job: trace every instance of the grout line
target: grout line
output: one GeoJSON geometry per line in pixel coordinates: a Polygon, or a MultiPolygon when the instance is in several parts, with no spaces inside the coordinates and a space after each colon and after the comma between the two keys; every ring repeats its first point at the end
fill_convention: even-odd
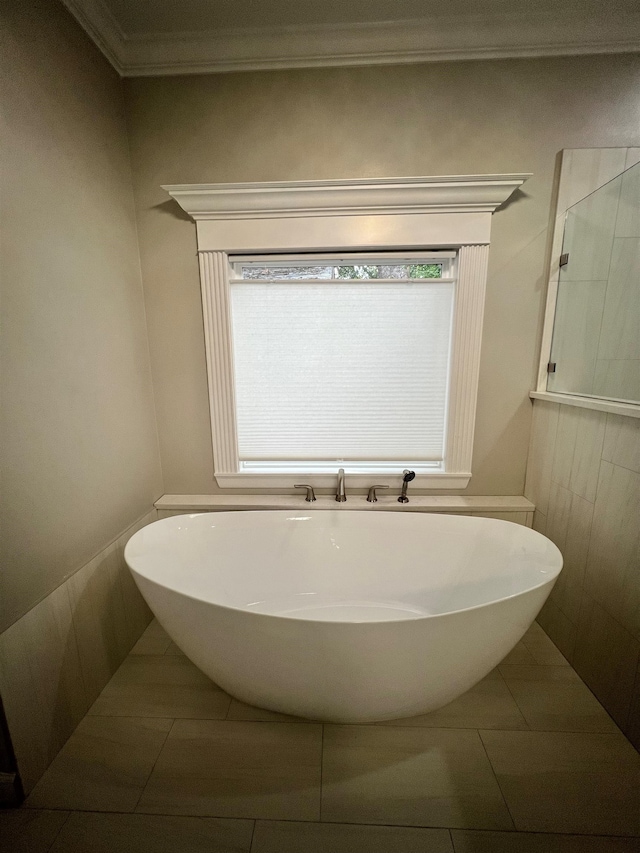
{"type": "Polygon", "coordinates": [[[63,829],[68,822],[73,812],[69,810],[65,819],[62,823],[59,829],[51,843],[52,844],[47,847],[47,851],[51,851],[54,847],[63,829]]]}
{"type": "Polygon", "coordinates": [[[492,672],[497,673],[498,677],[496,680],[504,681],[505,680],[499,668],[502,664],[500,663],[495,666],[490,672],[490,673],[487,673],[487,676],[492,672]]]}
{"type": "MultiPolygon", "coordinates": [[[[603,603],[597,599],[583,587],[583,595],[585,595],[593,601],[599,608],[605,612],[610,619],[616,623],[617,627],[621,628],[628,636],[633,641],[637,643],[638,639],[619,619],[619,618],[608,610],[603,603]]],[[[574,627],[578,627],[576,624],[574,627]]]]}
{"type": "Polygon", "coordinates": [[[132,810],[130,813],[132,814],[136,813],[137,808],[155,769],[155,767],[166,744],[168,738],[177,720],[173,719],[171,724],[159,749],[156,758],[144,784],[141,789],[140,793],[132,810]]]}
{"type": "MultiPolygon", "coordinates": [[[[568,833],[555,830],[531,830],[479,828],[467,827],[453,827],[441,825],[407,824],[392,824],[388,823],[370,824],[354,821],[342,820],[323,821],[323,826],[351,826],[359,828],[421,829],[428,830],[444,829],[450,833],[454,831],[469,833],[508,834],[515,837],[538,836],[549,836],[566,839],[574,836],[587,839],[617,838],[629,841],[636,839],[640,836],[611,832],[605,835],[601,833],[575,832],[568,833]]],[[[115,811],[117,810],[74,809],[47,807],[32,810],[35,812],[58,811],[67,811],[68,815],[61,828],[65,826],[72,814],[116,815],[130,817],[170,817],[178,819],[222,819],[235,822],[254,821],[254,831],[258,821],[266,823],[287,823],[319,825],[319,821],[307,820],[299,818],[271,818],[231,817],[224,815],[198,814],[194,813],[185,814],[115,811]]]]}
{"type": "Polygon", "coordinates": [[[523,710],[519,704],[516,697],[513,692],[507,680],[503,678],[503,679],[508,691],[512,698],[524,722],[526,727],[525,731],[528,730],[532,730],[528,720],[525,715],[523,710]]]}
{"type": "MultiPolygon", "coordinates": [[[[625,728],[631,729],[632,719],[632,715],[635,710],[635,697],[640,695],[640,658],[639,658],[633,685],[632,690],[631,700],[627,717],[625,721],[625,728]]],[[[614,719],[614,724],[618,725],[615,720],[614,719]]],[[[627,739],[631,742],[628,736],[627,739]]],[[[598,697],[595,698],[599,701],[598,697]]]]}
{"type": "Polygon", "coordinates": [[[106,714],[96,714],[86,715],[92,719],[113,720],[121,720],[130,719],[150,721],[167,720],[174,722],[181,720],[187,720],[215,722],[224,722],[224,720],[219,718],[206,718],[198,717],[196,718],[165,715],[161,716],[149,715],[143,715],[144,714],[124,714],[120,715],[106,714]]]}
{"type": "MultiPolygon", "coordinates": [[[[615,468],[620,468],[626,471],[636,474],[640,473],[638,470],[621,464],[617,462],[613,462],[601,456],[600,463],[606,462],[615,468]]],[[[595,499],[592,503],[595,509],[595,499]]]]}
{"type": "Polygon", "coordinates": [[[321,738],[320,761],[320,788],[319,795],[320,793],[319,802],[319,822],[322,822],[322,812],[323,790],[323,776],[324,754],[324,740],[325,726],[323,722],[321,732],[321,738]]]}
{"type": "MultiPolygon", "coordinates": [[[[539,663],[536,658],[535,665],[544,666],[572,666],[568,660],[544,629],[539,623],[535,622],[543,633],[546,641],[552,644],[555,650],[563,659],[564,663],[539,663]]],[[[524,645],[535,660],[535,651],[530,648],[527,644],[526,637],[526,632],[522,639],[524,645]]],[[[535,646],[535,638],[533,643],[535,646]]]]}
{"type": "MultiPolygon", "coordinates": [[[[396,724],[392,722],[378,723],[342,723],[333,725],[356,727],[366,726],[375,729],[405,729],[434,732],[440,730],[445,730],[451,732],[466,732],[479,730],[477,725],[454,726],[441,723],[436,726],[396,724]]],[[[495,728],[483,722],[482,729],[488,731],[552,733],[561,734],[569,733],[574,734],[611,734],[616,732],[584,729],[570,729],[532,728],[528,723],[513,694],[509,691],[523,718],[526,728],[501,725],[495,728]]],[[[224,723],[259,724],[297,725],[298,723],[291,721],[235,720],[229,720],[218,718],[205,718],[175,717],[173,723],[183,721],[224,723]]],[[[172,719],[167,717],[146,717],[126,715],[116,717],[105,715],[93,715],[91,719],[110,719],[119,720],[128,719],[151,720],[172,719]]],[[[591,689],[586,683],[582,682],[610,718],[611,716],[591,689]]],[[[620,732],[624,734],[617,723],[611,718],[620,732]]]]}
{"type": "MultiPolygon", "coordinates": [[[[522,714],[526,729],[521,726],[516,728],[503,725],[495,728],[483,723],[481,729],[492,732],[519,733],[529,732],[536,733],[569,734],[616,734],[616,732],[595,730],[573,729],[531,728],[522,714]]],[[[469,725],[465,726],[448,726],[441,723],[437,726],[374,724],[357,724],[334,724],[342,726],[365,726],[376,729],[397,729],[435,732],[441,730],[452,732],[459,732],[478,731],[478,726],[469,725]]],[[[177,717],[174,722],[186,720],[197,722],[215,722],[219,723],[230,722],[243,724],[248,723],[267,723],[272,722],[282,725],[279,721],[230,720],[206,718],[187,718],[177,717]]],[[[157,720],[169,718],[152,717],[148,718],[136,717],[131,719],[142,719],[157,720]]],[[[609,717],[610,716],[594,694],[595,698],[609,717]]],[[[127,717],[115,717],[110,719],[130,719],[127,717]]],[[[620,729],[619,725],[613,720],[616,727],[620,729]]],[[[591,689],[585,684],[586,688],[592,693],[591,689]]],[[[290,723],[284,721],[285,725],[290,723]]],[[[518,705],[518,710],[522,713],[518,705]]]]}
{"type": "Polygon", "coordinates": [[[76,722],[71,734],[73,734],[81,721],[86,715],[104,688],[109,682],[115,673],[113,672],[96,697],[92,701],[90,698],[90,692],[83,663],[83,658],[80,651],[80,646],[76,624],[76,613],[69,589],[69,585],[66,581],[62,586],[65,588],[70,617],[70,632],[73,636],[73,642],[76,653],[77,665],[84,694],[84,712],[82,718],[76,722]]]}
{"type": "Polygon", "coordinates": [[[478,737],[480,741],[485,755],[491,769],[492,774],[495,780],[506,808],[515,830],[517,831],[516,824],[501,786],[497,775],[487,750],[486,746],[482,737],[480,729],[477,730],[478,737]]]}
{"type": "MultiPolygon", "coordinates": [[[[479,829],[472,829],[456,827],[452,827],[448,831],[453,832],[497,834],[504,833],[516,836],[535,836],[543,838],[551,836],[553,840],[557,839],[563,841],[570,840],[574,837],[585,839],[603,839],[608,840],[613,838],[624,840],[631,842],[635,840],[640,836],[614,833],[608,833],[604,835],[600,833],[574,832],[569,833],[550,830],[499,830],[483,828],[479,829]]],[[[538,848],[540,851],[544,848],[538,848]]]]}

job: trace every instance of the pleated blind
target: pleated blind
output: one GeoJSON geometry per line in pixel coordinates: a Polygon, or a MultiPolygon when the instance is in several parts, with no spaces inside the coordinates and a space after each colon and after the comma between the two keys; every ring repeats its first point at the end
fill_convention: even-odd
{"type": "Polygon", "coordinates": [[[444,453],[448,378],[454,287],[453,279],[363,278],[332,279],[306,278],[297,270],[295,279],[254,278],[250,272],[230,283],[239,456],[241,463],[291,462],[328,463],[441,463],[444,453]]]}

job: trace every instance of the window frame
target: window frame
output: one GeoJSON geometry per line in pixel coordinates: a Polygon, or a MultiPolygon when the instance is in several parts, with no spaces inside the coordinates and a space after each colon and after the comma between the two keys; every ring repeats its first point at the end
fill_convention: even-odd
{"type": "MultiPolygon", "coordinates": [[[[427,252],[376,252],[352,254],[324,253],[312,253],[292,255],[246,255],[229,257],[229,281],[230,291],[237,287],[249,286],[271,281],[284,284],[291,283],[297,288],[320,283],[370,286],[381,280],[375,279],[306,278],[292,279],[242,277],[242,269],[250,265],[265,268],[272,266],[277,268],[314,266],[384,265],[422,263],[440,265],[443,275],[434,278],[394,279],[399,284],[411,283],[415,286],[427,288],[434,284],[441,283],[452,285],[453,298],[451,321],[454,313],[457,279],[457,252],[449,250],[431,250],[427,252]]],[[[314,477],[328,473],[333,476],[338,467],[343,466],[351,477],[358,474],[382,476],[386,474],[393,476],[404,467],[415,470],[417,474],[445,472],[445,458],[440,462],[415,461],[412,456],[393,461],[393,456],[386,459],[360,461],[335,459],[330,463],[326,461],[294,460],[247,460],[238,452],[239,472],[244,474],[273,473],[292,473],[298,476],[314,477]]],[[[451,345],[447,347],[447,398],[451,369],[451,345]]],[[[447,404],[445,400],[443,445],[447,444],[447,404]]],[[[450,327],[449,338],[451,343],[452,331],[450,327]]]]}
{"type": "MultiPolygon", "coordinates": [[[[335,472],[319,473],[312,470],[248,472],[241,469],[237,446],[229,284],[236,256],[257,254],[292,255],[326,253],[334,256],[383,253],[427,255],[442,248],[457,251],[457,274],[452,336],[444,470],[417,473],[416,486],[436,490],[464,489],[471,478],[472,457],[491,219],[492,212],[528,178],[529,174],[430,178],[381,179],[373,181],[337,181],[169,186],[164,188],[196,222],[206,350],[215,480],[220,488],[292,488],[294,484],[308,478],[318,487],[335,485],[335,472]]],[[[372,476],[381,484],[396,485],[403,465],[398,462],[398,472],[375,470],[349,474],[349,482],[356,487],[371,485],[372,476]]]]}

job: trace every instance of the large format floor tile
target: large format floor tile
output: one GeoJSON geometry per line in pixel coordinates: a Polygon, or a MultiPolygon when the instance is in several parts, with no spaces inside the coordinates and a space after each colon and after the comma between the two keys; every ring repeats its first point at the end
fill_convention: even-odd
{"type": "Polygon", "coordinates": [[[26,853],[240,853],[470,853],[640,853],[640,838],[622,837],[640,832],[640,759],[562,655],[536,624],[501,665],[462,697],[432,714],[373,725],[323,727],[318,724],[246,705],[226,695],[185,658],[154,621],[36,787],[25,808],[0,815],[0,851],[26,853]]]}
{"type": "Polygon", "coordinates": [[[378,725],[433,727],[438,728],[485,728],[508,729],[528,729],[527,724],[510,691],[500,675],[498,678],[491,676],[484,679],[460,697],[444,707],[431,713],[414,717],[386,722],[378,725]]]}
{"type": "Polygon", "coordinates": [[[68,811],[39,811],[28,809],[0,809],[0,850],[7,853],[47,853],[68,817],[68,811]]]}
{"type": "Polygon", "coordinates": [[[246,704],[236,699],[232,699],[226,719],[240,721],[306,722],[312,722],[306,719],[276,712],[246,704]]]}
{"type": "MultiPolygon", "coordinates": [[[[558,665],[569,666],[568,662],[537,622],[534,622],[524,635],[522,643],[534,659],[535,664],[540,665],[558,665]]],[[[503,663],[507,663],[506,659],[503,663]]]]}
{"type": "Polygon", "coordinates": [[[130,654],[137,655],[182,655],[184,654],[172,640],[156,619],[152,619],[147,628],[131,650],[130,654]]]}
{"type": "Polygon", "coordinates": [[[455,853],[638,853],[638,841],[633,839],[597,836],[564,835],[541,833],[523,833],[485,832],[453,830],[452,837],[455,853]]]}
{"type": "Polygon", "coordinates": [[[251,853],[453,853],[449,832],[443,829],[435,829],[319,823],[282,822],[274,821],[257,821],[251,853]]]}
{"type": "Polygon", "coordinates": [[[473,731],[376,726],[340,726],[326,725],[324,738],[322,820],[360,823],[509,829],[513,825],[477,732],[473,731]]]}
{"type": "Polygon", "coordinates": [[[173,727],[139,803],[138,811],[152,813],[204,815],[231,817],[313,820],[319,820],[322,740],[322,726],[305,723],[285,723],[188,720],[177,720],[173,727]]]}
{"type": "Polygon", "coordinates": [[[623,835],[640,835],[640,757],[622,734],[482,731],[481,735],[517,829],[528,831],[623,835]]]}
{"type": "Polygon", "coordinates": [[[135,718],[85,717],[27,799],[27,806],[34,808],[60,808],[104,811],[133,811],[169,731],[172,720],[152,718],[143,719],[135,718]]]}
{"type": "Polygon", "coordinates": [[[212,682],[183,655],[151,655],[140,654],[128,656],[89,711],[90,715],[209,719],[224,719],[231,701],[229,696],[212,682]]]}
{"type": "Polygon", "coordinates": [[[250,850],[253,828],[253,821],[187,817],[175,817],[133,814],[112,814],[76,813],[71,815],[51,849],[51,853],[246,853],[250,850]]]}
{"type": "Polygon", "coordinates": [[[618,727],[571,667],[563,666],[506,666],[501,666],[502,674],[529,727],[534,730],[553,731],[618,732],[618,727]]]}
{"type": "Polygon", "coordinates": [[[131,650],[130,654],[141,655],[161,655],[165,654],[172,643],[171,639],[156,619],[153,619],[143,634],[131,650]]]}
{"type": "Polygon", "coordinates": [[[537,662],[533,655],[527,648],[521,640],[507,655],[503,660],[501,664],[520,665],[535,665],[537,662]]]}

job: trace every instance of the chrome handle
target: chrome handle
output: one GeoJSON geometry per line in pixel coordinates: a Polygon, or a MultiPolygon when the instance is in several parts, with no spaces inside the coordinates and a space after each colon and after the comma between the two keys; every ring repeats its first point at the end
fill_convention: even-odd
{"type": "Polygon", "coordinates": [[[295,488],[302,488],[306,489],[306,495],[305,502],[315,502],[316,500],[314,489],[311,485],[305,484],[300,484],[298,485],[294,485],[295,488]]]}
{"type": "Polygon", "coordinates": [[[403,503],[408,503],[409,499],[407,496],[407,491],[408,483],[412,481],[416,477],[415,472],[405,469],[403,472],[403,478],[401,494],[398,498],[398,502],[403,503]]]}
{"type": "Polygon", "coordinates": [[[373,503],[377,501],[376,489],[387,489],[390,487],[387,485],[383,485],[377,484],[379,485],[374,485],[370,487],[368,491],[367,502],[373,503]]]}

